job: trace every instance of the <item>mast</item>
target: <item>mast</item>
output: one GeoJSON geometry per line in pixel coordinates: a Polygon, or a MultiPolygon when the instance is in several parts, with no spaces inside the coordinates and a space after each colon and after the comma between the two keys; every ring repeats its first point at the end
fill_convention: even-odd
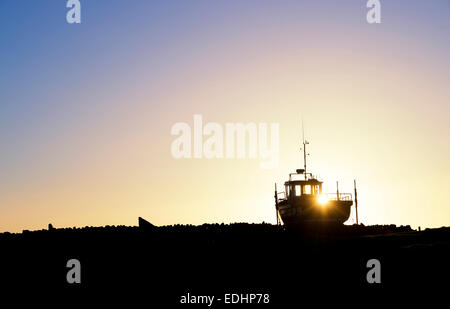
{"type": "Polygon", "coordinates": [[[356,218],[356,222],[357,226],[359,224],[358,219],[358,206],[357,193],[356,184],[356,180],[354,180],[354,190],[355,202],[356,218]]]}
{"type": "Polygon", "coordinates": [[[278,201],[277,186],[275,182],[275,193],[274,197],[275,199],[276,215],[276,224],[279,225],[280,225],[279,217],[278,212],[278,201]]]}
{"type": "Polygon", "coordinates": [[[306,181],[307,179],[307,170],[306,165],[307,167],[306,158],[307,154],[306,153],[306,145],[310,143],[307,141],[305,141],[304,133],[304,129],[303,116],[302,118],[302,139],[303,147],[304,165],[304,176],[306,181]]]}
{"type": "Polygon", "coordinates": [[[339,194],[339,186],[338,181],[336,181],[337,189],[336,193],[337,197],[337,201],[341,200],[340,199],[339,194]]]}

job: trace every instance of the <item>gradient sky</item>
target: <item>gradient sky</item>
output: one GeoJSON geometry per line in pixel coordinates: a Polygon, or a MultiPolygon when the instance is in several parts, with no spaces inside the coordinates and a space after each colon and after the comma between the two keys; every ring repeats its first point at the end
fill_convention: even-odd
{"type": "Polygon", "coordinates": [[[358,183],[360,221],[366,224],[410,224],[413,228],[450,225],[450,73],[450,1],[382,1],[382,24],[366,23],[366,0],[332,1],[266,1],[193,1],[82,0],[82,24],[66,24],[66,0],[0,0],[0,231],[16,232],[25,229],[42,229],[50,222],[56,227],[98,225],[136,225],[138,215],[157,225],[214,222],[275,222],[273,183],[283,184],[290,172],[302,166],[300,147],[300,119],[303,114],[307,137],[310,141],[309,168],[323,178],[327,191],[335,191],[335,181],[339,179],[341,192],[351,192],[354,178],[358,183]],[[175,122],[193,123],[193,114],[202,114],[204,122],[280,123],[280,161],[278,169],[263,170],[256,159],[173,159],[169,148],[175,137],[169,133],[175,122]]]}

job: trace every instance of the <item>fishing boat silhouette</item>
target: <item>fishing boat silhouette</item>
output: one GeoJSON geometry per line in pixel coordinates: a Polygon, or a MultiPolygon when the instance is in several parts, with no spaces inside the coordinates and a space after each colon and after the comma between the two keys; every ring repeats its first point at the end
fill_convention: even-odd
{"type": "MultiPolygon", "coordinates": [[[[277,224],[283,224],[289,227],[298,227],[309,226],[312,224],[336,224],[340,225],[347,221],[350,215],[353,198],[351,193],[340,193],[338,181],[337,186],[336,193],[322,193],[322,186],[323,182],[318,180],[312,173],[307,172],[307,164],[306,160],[307,156],[306,147],[309,143],[304,137],[303,133],[303,149],[304,169],[297,169],[295,173],[289,173],[289,180],[284,183],[285,191],[281,192],[277,192],[277,185],[275,182],[275,203],[277,224]]],[[[354,191],[355,195],[356,219],[358,225],[356,180],[354,191]]]]}

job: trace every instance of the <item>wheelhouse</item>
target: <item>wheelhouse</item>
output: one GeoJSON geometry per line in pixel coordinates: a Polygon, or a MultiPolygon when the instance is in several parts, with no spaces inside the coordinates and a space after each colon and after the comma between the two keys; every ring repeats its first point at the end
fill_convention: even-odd
{"type": "Polygon", "coordinates": [[[299,169],[294,173],[289,173],[289,180],[285,182],[285,197],[288,199],[295,199],[309,197],[316,197],[322,195],[322,182],[316,179],[311,173],[306,173],[303,169],[299,169]],[[300,175],[305,178],[302,180],[294,179],[300,175]]]}
{"type": "Polygon", "coordinates": [[[301,198],[306,197],[317,196],[322,195],[322,183],[316,179],[312,179],[308,180],[299,180],[289,181],[285,182],[285,190],[287,198],[291,199],[294,198],[301,198]]]}

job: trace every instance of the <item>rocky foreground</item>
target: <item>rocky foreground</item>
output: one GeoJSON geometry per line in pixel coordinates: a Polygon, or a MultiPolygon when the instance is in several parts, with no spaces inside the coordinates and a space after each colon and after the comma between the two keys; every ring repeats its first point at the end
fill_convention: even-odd
{"type": "MultiPolygon", "coordinates": [[[[305,297],[315,298],[318,294],[348,295],[351,291],[359,291],[358,295],[378,293],[397,293],[399,289],[420,289],[423,294],[431,288],[435,291],[448,286],[450,253],[450,227],[420,231],[413,230],[408,226],[358,226],[326,227],[304,230],[287,230],[280,226],[268,224],[206,224],[199,226],[179,225],[157,227],[140,218],[138,227],[115,226],[56,229],[51,224],[47,230],[27,231],[17,234],[6,233],[0,234],[0,261],[2,284],[6,289],[37,290],[49,290],[75,294],[96,291],[119,291],[124,295],[144,292],[152,301],[169,305],[180,304],[182,297],[200,295],[216,296],[216,307],[224,304],[217,303],[220,295],[227,292],[245,294],[269,294],[272,304],[302,304],[305,297]],[[73,259],[79,262],[79,281],[75,280],[73,259]],[[379,268],[375,274],[373,260],[379,261],[379,268]]],[[[413,293],[408,298],[419,296],[413,293]]]]}

